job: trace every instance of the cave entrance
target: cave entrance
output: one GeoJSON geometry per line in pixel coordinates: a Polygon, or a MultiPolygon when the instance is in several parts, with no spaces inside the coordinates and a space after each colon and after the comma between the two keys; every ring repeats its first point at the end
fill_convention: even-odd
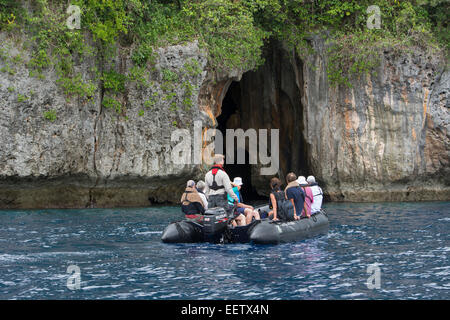
{"type": "MultiPolygon", "coordinates": [[[[265,129],[269,132],[274,129],[279,129],[279,168],[277,173],[272,176],[260,176],[261,165],[249,165],[248,144],[248,139],[246,139],[247,147],[245,164],[225,164],[225,168],[231,179],[237,176],[243,177],[244,184],[242,191],[245,200],[255,200],[260,199],[260,195],[267,196],[269,192],[269,181],[274,176],[278,176],[284,184],[287,173],[293,172],[297,175],[307,176],[312,174],[309,158],[309,146],[304,136],[306,122],[304,118],[302,99],[304,95],[303,70],[303,63],[294,52],[284,49],[280,43],[272,42],[265,49],[265,63],[255,71],[249,71],[243,74],[241,80],[231,82],[223,98],[219,116],[217,118],[217,127],[224,136],[224,153],[226,153],[226,129],[241,129],[245,131],[251,128],[256,130],[265,129]]],[[[235,140],[235,160],[237,153],[235,140]]],[[[268,154],[272,149],[268,147],[268,154]]]]}
{"type": "MultiPolygon", "coordinates": [[[[226,149],[225,147],[227,142],[226,135],[226,129],[236,129],[241,128],[240,124],[242,108],[241,107],[241,89],[240,82],[233,81],[230,85],[226,94],[222,102],[221,114],[217,118],[217,128],[223,135],[224,140],[223,143],[223,153],[226,154],[226,149]]],[[[252,182],[252,166],[249,162],[249,154],[247,150],[244,150],[245,154],[245,164],[237,164],[236,162],[238,150],[237,151],[236,140],[234,144],[235,146],[234,155],[235,163],[229,163],[225,162],[225,169],[230,178],[231,182],[236,177],[241,177],[244,183],[241,189],[241,194],[245,202],[265,199],[261,195],[260,196],[252,182]]]]}

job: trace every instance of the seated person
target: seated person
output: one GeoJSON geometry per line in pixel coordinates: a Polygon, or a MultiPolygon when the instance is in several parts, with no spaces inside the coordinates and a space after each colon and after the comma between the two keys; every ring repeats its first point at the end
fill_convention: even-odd
{"type": "Polygon", "coordinates": [[[201,180],[197,182],[196,188],[198,192],[200,197],[202,200],[204,208],[206,211],[208,208],[208,201],[204,192],[206,186],[204,181],[201,180]]]}
{"type": "Polygon", "coordinates": [[[271,210],[268,214],[268,218],[273,220],[275,221],[279,220],[277,214],[277,210],[278,206],[277,205],[278,201],[284,199],[284,194],[282,190],[281,192],[281,181],[277,178],[275,177],[271,179],[270,184],[271,191],[270,196],[269,207],[271,210]]]}
{"type": "MultiPolygon", "coordinates": [[[[237,202],[236,214],[237,212],[239,218],[242,214],[245,218],[245,222],[240,224],[241,225],[246,225],[250,223],[254,217],[256,220],[260,220],[260,216],[258,211],[254,210],[252,206],[242,203],[242,196],[240,192],[241,186],[243,185],[242,178],[238,177],[235,177],[232,183],[233,187],[233,192],[237,195],[238,199],[238,204],[237,202]]],[[[235,204],[234,203],[234,199],[230,197],[228,197],[228,203],[231,205],[235,204]]]]}
{"type": "Polygon", "coordinates": [[[294,213],[293,217],[295,220],[299,220],[303,210],[304,205],[305,195],[303,191],[300,187],[297,181],[297,176],[292,171],[286,176],[286,180],[288,184],[285,189],[285,193],[286,199],[290,200],[292,204],[294,209],[294,213]]]}
{"type": "Polygon", "coordinates": [[[205,212],[204,204],[195,187],[195,183],[192,179],[187,182],[187,186],[181,198],[181,203],[182,211],[187,219],[189,219],[197,221],[201,221],[205,212]]]}
{"type": "Polygon", "coordinates": [[[313,215],[321,211],[321,208],[323,200],[323,192],[321,188],[317,184],[314,176],[308,176],[307,181],[310,188],[312,192],[313,200],[311,207],[311,214],[313,215]]]}
{"type": "Polygon", "coordinates": [[[310,218],[311,216],[311,208],[314,201],[313,194],[311,189],[308,185],[308,183],[305,178],[304,176],[300,176],[297,180],[297,182],[302,190],[304,195],[303,211],[302,212],[301,217],[306,217],[310,218]]]}

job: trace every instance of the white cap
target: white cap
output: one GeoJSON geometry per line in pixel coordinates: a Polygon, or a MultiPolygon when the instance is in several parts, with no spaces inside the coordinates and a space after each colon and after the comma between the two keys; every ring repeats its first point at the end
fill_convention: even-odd
{"type": "Polygon", "coordinates": [[[308,184],[305,177],[303,176],[299,176],[297,180],[297,181],[299,184],[300,185],[308,185],[308,184]]]}
{"type": "Polygon", "coordinates": [[[307,181],[309,183],[315,183],[316,181],[314,176],[308,176],[307,181]]]}
{"type": "Polygon", "coordinates": [[[194,187],[195,185],[195,181],[191,180],[190,180],[188,181],[187,182],[187,187],[194,187]]]}
{"type": "Polygon", "coordinates": [[[243,185],[242,178],[240,177],[235,177],[232,183],[235,185],[239,186],[243,185]]]}

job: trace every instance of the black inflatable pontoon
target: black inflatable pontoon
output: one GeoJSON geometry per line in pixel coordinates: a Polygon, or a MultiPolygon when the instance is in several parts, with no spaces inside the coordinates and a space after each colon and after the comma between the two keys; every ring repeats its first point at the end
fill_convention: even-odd
{"type": "MultiPolygon", "coordinates": [[[[161,240],[166,243],[187,243],[200,242],[223,243],[246,243],[250,242],[258,244],[276,244],[286,242],[296,241],[307,238],[326,232],[329,225],[328,218],[324,210],[314,215],[309,219],[303,219],[295,221],[272,221],[267,219],[257,220],[253,220],[249,225],[233,227],[230,223],[226,211],[222,208],[207,209],[202,222],[197,222],[186,220],[171,223],[167,226],[162,235],[161,240]]],[[[268,210],[268,206],[257,208],[262,216],[268,210]]]]}

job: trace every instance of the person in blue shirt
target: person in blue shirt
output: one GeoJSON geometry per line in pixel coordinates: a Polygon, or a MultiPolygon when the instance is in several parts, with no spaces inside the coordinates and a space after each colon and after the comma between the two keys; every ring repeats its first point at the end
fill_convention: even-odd
{"type": "Polygon", "coordinates": [[[296,182],[297,176],[291,172],[286,176],[286,180],[288,184],[285,189],[285,193],[286,199],[290,200],[294,207],[294,219],[299,220],[302,213],[305,199],[305,194],[297,181],[296,182]]]}
{"type": "MultiPolygon", "coordinates": [[[[243,185],[242,178],[238,177],[235,177],[232,183],[233,188],[233,192],[237,195],[238,201],[236,205],[237,207],[235,211],[235,217],[238,217],[234,219],[239,221],[239,225],[246,225],[251,223],[252,219],[260,220],[260,216],[258,211],[254,210],[252,206],[244,204],[243,201],[242,196],[240,192],[241,186],[243,185]]],[[[229,205],[234,205],[235,200],[228,195],[228,201],[229,205]]]]}

